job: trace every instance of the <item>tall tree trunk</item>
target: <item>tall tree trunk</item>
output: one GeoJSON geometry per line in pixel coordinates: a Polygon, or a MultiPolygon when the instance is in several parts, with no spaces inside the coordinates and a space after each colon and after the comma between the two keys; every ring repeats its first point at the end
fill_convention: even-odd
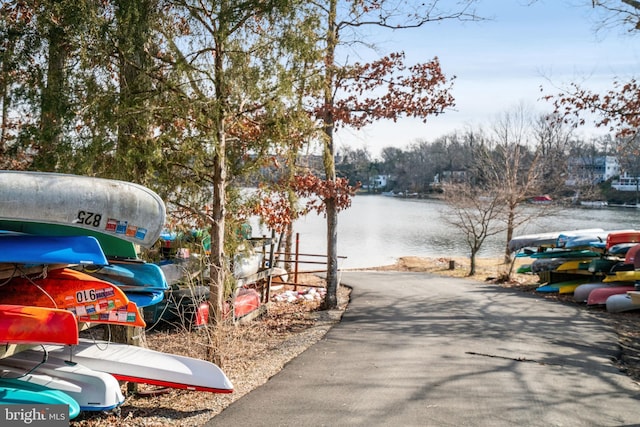
{"type": "MultiPolygon", "coordinates": [[[[327,181],[336,182],[335,157],[335,152],[333,132],[335,122],[333,112],[334,101],[333,96],[333,89],[335,77],[335,50],[338,42],[335,24],[337,13],[337,0],[330,0],[327,33],[327,43],[325,61],[325,72],[324,99],[325,108],[324,125],[325,141],[323,153],[323,161],[327,181]]],[[[327,291],[324,303],[324,308],[329,309],[337,307],[338,267],[337,260],[337,234],[338,214],[335,194],[327,198],[325,202],[326,206],[327,226],[327,291]]]]}
{"type": "Polygon", "coordinates": [[[15,43],[13,39],[6,41],[5,50],[0,58],[2,66],[1,70],[2,76],[0,79],[0,101],[2,104],[2,108],[0,130],[0,155],[4,155],[7,144],[7,131],[10,125],[9,122],[9,111],[12,101],[9,89],[10,83],[10,65],[13,60],[13,58],[15,43]]]}
{"type": "Polygon", "coordinates": [[[213,175],[213,199],[212,210],[210,219],[211,223],[210,232],[211,237],[210,260],[210,302],[213,316],[212,320],[215,325],[222,321],[225,285],[226,277],[224,246],[225,217],[227,174],[225,117],[226,107],[226,92],[223,87],[225,80],[223,57],[225,52],[222,39],[216,39],[215,74],[215,87],[216,95],[213,120],[216,131],[216,153],[214,158],[213,175]]]}
{"type": "Polygon", "coordinates": [[[117,172],[117,178],[131,180],[147,185],[150,172],[149,165],[152,159],[153,147],[149,140],[149,124],[147,100],[151,85],[145,73],[148,68],[148,61],[145,46],[150,37],[150,26],[151,2],[146,0],[140,1],[119,0],[116,5],[116,15],[118,23],[118,42],[120,66],[120,87],[118,141],[116,155],[116,164],[124,167],[117,172]]]}
{"type": "Polygon", "coordinates": [[[504,264],[511,264],[511,251],[510,253],[508,242],[510,242],[513,237],[514,232],[515,212],[516,206],[510,205],[507,219],[506,236],[506,241],[507,243],[505,247],[504,260],[504,264]]]}
{"type": "Polygon", "coordinates": [[[478,250],[474,249],[471,251],[470,258],[470,268],[468,276],[474,276],[476,273],[476,258],[478,250]]]}
{"type": "Polygon", "coordinates": [[[67,107],[66,98],[65,66],[69,53],[69,47],[66,33],[63,26],[51,23],[48,29],[48,58],[46,83],[42,90],[41,99],[40,140],[38,152],[34,160],[34,167],[39,170],[50,171],[56,171],[58,164],[56,152],[60,142],[60,137],[62,133],[63,119],[67,107]]]}

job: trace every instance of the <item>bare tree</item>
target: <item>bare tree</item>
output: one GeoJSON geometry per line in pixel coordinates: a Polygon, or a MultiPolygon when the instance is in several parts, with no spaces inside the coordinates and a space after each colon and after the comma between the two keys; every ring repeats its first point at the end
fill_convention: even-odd
{"type": "Polygon", "coordinates": [[[445,220],[450,224],[462,232],[470,252],[470,269],[468,275],[473,276],[476,272],[476,257],[487,237],[502,233],[505,229],[505,224],[502,220],[503,212],[502,206],[504,201],[501,191],[497,188],[491,188],[483,191],[467,183],[446,185],[445,200],[449,208],[445,215],[445,220]]]}

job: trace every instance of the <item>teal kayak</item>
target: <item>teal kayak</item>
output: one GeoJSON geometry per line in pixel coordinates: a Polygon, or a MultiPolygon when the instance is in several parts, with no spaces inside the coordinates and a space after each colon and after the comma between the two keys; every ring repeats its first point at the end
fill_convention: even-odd
{"type": "Polygon", "coordinates": [[[548,250],[548,251],[532,254],[530,258],[579,258],[600,257],[601,253],[588,250],[548,250]]]}
{"type": "Polygon", "coordinates": [[[572,293],[579,285],[583,284],[589,280],[589,277],[585,277],[584,279],[578,279],[548,284],[536,288],[536,292],[545,293],[572,293]]]}
{"type": "Polygon", "coordinates": [[[79,403],[67,394],[61,391],[52,389],[48,387],[15,379],[0,378],[0,405],[54,405],[63,404],[68,406],[69,410],[69,419],[74,419],[79,415],[80,411],[79,403]]]}

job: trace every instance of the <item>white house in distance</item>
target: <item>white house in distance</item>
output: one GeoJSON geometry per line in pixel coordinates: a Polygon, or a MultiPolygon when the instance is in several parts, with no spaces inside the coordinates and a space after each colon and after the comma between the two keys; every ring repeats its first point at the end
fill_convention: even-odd
{"type": "Polygon", "coordinates": [[[640,189],[638,185],[638,177],[634,177],[630,175],[626,172],[620,176],[619,179],[612,182],[611,187],[619,191],[636,191],[640,189]]]}
{"type": "Polygon", "coordinates": [[[612,181],[611,187],[616,190],[621,191],[636,191],[640,189],[638,184],[640,177],[634,177],[626,171],[623,172],[617,157],[613,156],[598,156],[591,158],[571,158],[569,161],[569,177],[567,180],[567,185],[594,184],[606,181],[614,177],[619,177],[612,181]]]}
{"type": "Polygon", "coordinates": [[[386,175],[377,175],[371,178],[370,179],[370,187],[377,189],[382,188],[386,188],[388,181],[389,177],[386,175]]]}
{"type": "Polygon", "coordinates": [[[616,156],[597,156],[595,157],[570,157],[568,163],[568,176],[566,184],[571,186],[597,184],[612,178],[612,177],[620,175],[620,165],[616,156]]]}

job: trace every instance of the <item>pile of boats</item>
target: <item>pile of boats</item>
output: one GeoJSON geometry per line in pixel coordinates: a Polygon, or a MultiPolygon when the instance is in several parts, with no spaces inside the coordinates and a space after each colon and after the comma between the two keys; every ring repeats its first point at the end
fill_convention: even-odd
{"type": "Polygon", "coordinates": [[[219,367],[207,361],[165,353],[131,345],[80,338],[80,330],[103,324],[145,327],[145,320],[140,314],[140,308],[151,307],[161,302],[169,287],[162,267],[138,259],[136,245],[149,248],[157,241],[165,224],[165,205],[158,195],[143,186],[120,181],[61,174],[9,171],[0,171],[0,344],[0,404],[66,404],[69,408],[69,419],[75,418],[82,411],[106,411],[121,405],[124,400],[119,381],[137,382],[182,389],[231,394],[233,385],[219,367]]]}
{"type": "Polygon", "coordinates": [[[527,257],[532,261],[519,267],[518,272],[537,274],[541,284],[535,291],[542,293],[572,294],[577,302],[593,306],[606,307],[607,311],[616,313],[640,309],[640,230],[619,230],[583,229],[517,236],[509,242],[509,250],[519,257],[527,257]]]}

